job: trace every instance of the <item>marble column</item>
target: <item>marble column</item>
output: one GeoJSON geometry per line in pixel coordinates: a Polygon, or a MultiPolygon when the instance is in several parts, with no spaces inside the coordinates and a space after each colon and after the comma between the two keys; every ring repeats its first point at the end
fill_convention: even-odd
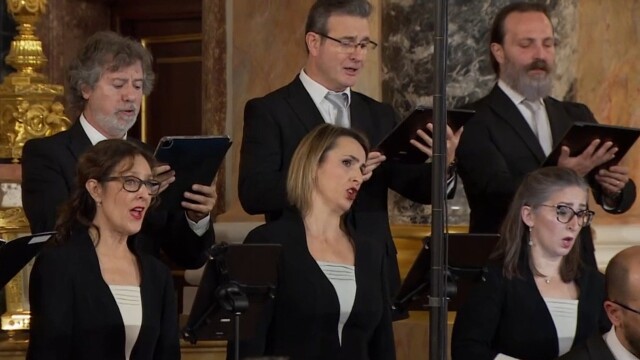
{"type": "MultiPolygon", "coordinates": [[[[434,58],[435,1],[401,0],[382,0],[382,93],[383,101],[390,103],[404,118],[418,105],[432,106],[434,76],[434,58]]],[[[488,56],[488,34],[493,18],[499,9],[513,1],[499,0],[488,0],[466,1],[449,1],[447,77],[447,97],[448,107],[455,108],[476,100],[488,93],[496,80],[488,56]]],[[[577,18],[576,12],[577,0],[560,1],[546,0],[552,14],[552,20],[560,45],[557,51],[557,70],[553,96],[563,99],[572,98],[575,85],[576,36],[575,29],[577,18]]],[[[393,193],[390,202],[391,223],[430,223],[430,207],[413,203],[393,193]]],[[[455,199],[449,202],[449,224],[468,224],[468,210],[461,182],[459,181],[455,199]]]]}
{"type": "MultiPolygon", "coordinates": [[[[225,0],[202,0],[202,75],[204,80],[202,84],[202,134],[226,134],[227,104],[227,40],[226,11],[227,5],[225,0]]],[[[228,171],[226,166],[220,169],[218,173],[217,190],[218,194],[226,194],[226,188],[225,175],[228,171]]],[[[222,212],[225,208],[225,197],[219,195],[215,212],[222,212]]]]}

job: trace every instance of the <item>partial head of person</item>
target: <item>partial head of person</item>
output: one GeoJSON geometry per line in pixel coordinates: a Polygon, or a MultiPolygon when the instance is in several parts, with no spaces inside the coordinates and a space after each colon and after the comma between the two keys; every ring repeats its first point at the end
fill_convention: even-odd
{"type": "Polygon", "coordinates": [[[640,359],[640,246],[633,246],[623,250],[614,256],[610,261],[607,266],[605,274],[605,285],[607,297],[604,304],[605,310],[609,319],[615,328],[615,334],[622,345],[630,352],[640,359]]]}
{"type": "Polygon", "coordinates": [[[119,139],[103,140],[89,149],[78,159],[76,179],[78,186],[70,198],[65,204],[57,223],[58,239],[64,241],[75,226],[84,226],[96,229],[99,235],[108,232],[112,235],[127,237],[140,231],[145,214],[152,205],[160,187],[160,183],[154,179],[152,169],[156,162],[152,155],[135,143],[119,139]]]}
{"type": "Polygon", "coordinates": [[[534,275],[541,275],[533,264],[543,259],[551,261],[556,260],[561,261],[560,276],[564,282],[572,281],[580,274],[580,258],[579,233],[581,228],[590,224],[595,213],[588,208],[588,197],[589,187],[586,181],[573,170],[559,167],[545,167],[529,173],[524,179],[515,195],[502,225],[499,242],[497,246],[495,256],[504,260],[504,275],[509,278],[522,275],[519,266],[527,265],[534,275]]]}
{"type": "Polygon", "coordinates": [[[305,31],[305,39],[308,55],[305,71],[310,77],[328,89],[333,91],[340,92],[355,85],[358,77],[363,68],[368,51],[374,50],[378,45],[370,37],[369,20],[373,6],[366,0],[317,0],[310,9],[307,19],[305,31]]]}
{"type": "Polygon", "coordinates": [[[492,66],[498,77],[512,88],[529,100],[536,100],[550,95],[552,86],[552,78],[555,67],[555,51],[556,41],[548,10],[544,4],[518,2],[506,6],[499,11],[495,18],[490,31],[490,54],[492,66]]]}
{"type": "Polygon", "coordinates": [[[89,38],[74,60],[70,64],[67,75],[67,94],[69,106],[77,113],[83,113],[88,122],[107,138],[123,138],[136,121],[141,106],[142,96],[150,94],[153,87],[155,76],[152,69],[152,55],[139,42],[110,31],[97,32],[89,38]]]}
{"type": "Polygon", "coordinates": [[[368,142],[364,136],[354,130],[328,124],[324,124],[317,127],[303,138],[293,155],[288,172],[287,183],[287,191],[289,202],[297,208],[303,216],[308,215],[311,211],[320,207],[340,216],[347,212],[355,199],[363,181],[363,172],[369,147],[368,142]]]}

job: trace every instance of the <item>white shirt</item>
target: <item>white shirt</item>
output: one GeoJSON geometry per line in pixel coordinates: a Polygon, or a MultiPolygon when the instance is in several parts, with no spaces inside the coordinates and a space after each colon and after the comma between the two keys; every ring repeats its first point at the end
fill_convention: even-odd
{"type": "Polygon", "coordinates": [[[612,326],[611,330],[604,334],[603,338],[609,349],[614,356],[615,360],[640,360],[626,349],[620,342],[618,338],[615,330],[615,326],[612,326]]]}
{"type": "Polygon", "coordinates": [[[120,311],[125,331],[125,355],[127,360],[129,359],[133,348],[137,340],[140,330],[142,322],[142,306],[140,288],[139,286],[109,285],[109,287],[120,311]]]}
{"type": "MultiPolygon", "coordinates": [[[[312,79],[305,73],[304,69],[302,69],[299,76],[303,85],[311,97],[326,123],[334,125],[336,124],[336,118],[338,111],[324,96],[331,91],[312,79]]],[[[351,95],[350,88],[346,88],[343,92],[347,94],[348,98],[347,108],[349,108],[351,100],[351,95]]]]}
{"type": "MultiPolygon", "coordinates": [[[[88,122],[84,115],[85,114],[81,114],[79,120],[82,127],[93,146],[94,145],[101,141],[108,139],[88,122]]],[[[185,211],[185,216],[189,225],[193,232],[199,236],[201,236],[208,230],[209,226],[210,215],[208,215],[204,218],[197,222],[197,223],[189,219],[185,211]]],[[[126,135],[122,139],[126,139],[126,135]]]]}
{"type": "Polygon", "coordinates": [[[342,333],[343,328],[349,317],[355,301],[357,287],[355,275],[355,266],[318,261],[317,260],[318,265],[334,287],[339,303],[339,320],[337,327],[339,342],[341,345],[342,333]]]}

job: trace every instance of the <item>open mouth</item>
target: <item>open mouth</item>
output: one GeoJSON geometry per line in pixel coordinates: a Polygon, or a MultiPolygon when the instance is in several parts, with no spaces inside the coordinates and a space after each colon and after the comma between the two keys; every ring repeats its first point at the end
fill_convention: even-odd
{"type": "Polygon", "coordinates": [[[140,220],[144,217],[145,211],[145,207],[135,207],[130,210],[130,212],[131,216],[136,220],[140,220]]]}
{"type": "Polygon", "coordinates": [[[358,192],[358,189],[354,188],[349,188],[347,191],[347,198],[352,201],[355,200],[356,197],[358,192]]]}
{"type": "Polygon", "coordinates": [[[565,248],[570,248],[573,244],[574,238],[570,237],[566,237],[562,239],[562,247],[565,248]]]}

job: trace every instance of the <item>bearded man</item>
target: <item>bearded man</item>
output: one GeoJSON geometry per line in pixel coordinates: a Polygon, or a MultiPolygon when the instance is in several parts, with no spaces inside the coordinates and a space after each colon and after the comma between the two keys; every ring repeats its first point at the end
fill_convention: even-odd
{"type": "MultiPolygon", "coordinates": [[[[574,122],[597,122],[590,110],[583,104],[560,101],[549,96],[552,88],[552,77],[555,66],[555,37],[548,11],[544,5],[531,3],[513,3],[501,9],[494,20],[490,35],[490,55],[493,68],[497,75],[498,81],[489,94],[474,104],[476,115],[466,125],[457,150],[458,168],[468,199],[471,211],[469,231],[473,233],[497,233],[514,194],[525,175],[541,166],[547,156],[574,122]]],[[[595,140],[585,151],[577,156],[570,156],[570,148],[564,147],[557,166],[570,168],[588,178],[596,201],[605,211],[616,214],[626,212],[634,202],[636,194],[634,182],[629,178],[629,169],[624,166],[613,166],[593,173],[593,169],[616,156],[617,149],[612,143],[595,140]]],[[[596,266],[593,241],[590,228],[584,227],[581,234],[582,258],[586,264],[596,266]]]]}

